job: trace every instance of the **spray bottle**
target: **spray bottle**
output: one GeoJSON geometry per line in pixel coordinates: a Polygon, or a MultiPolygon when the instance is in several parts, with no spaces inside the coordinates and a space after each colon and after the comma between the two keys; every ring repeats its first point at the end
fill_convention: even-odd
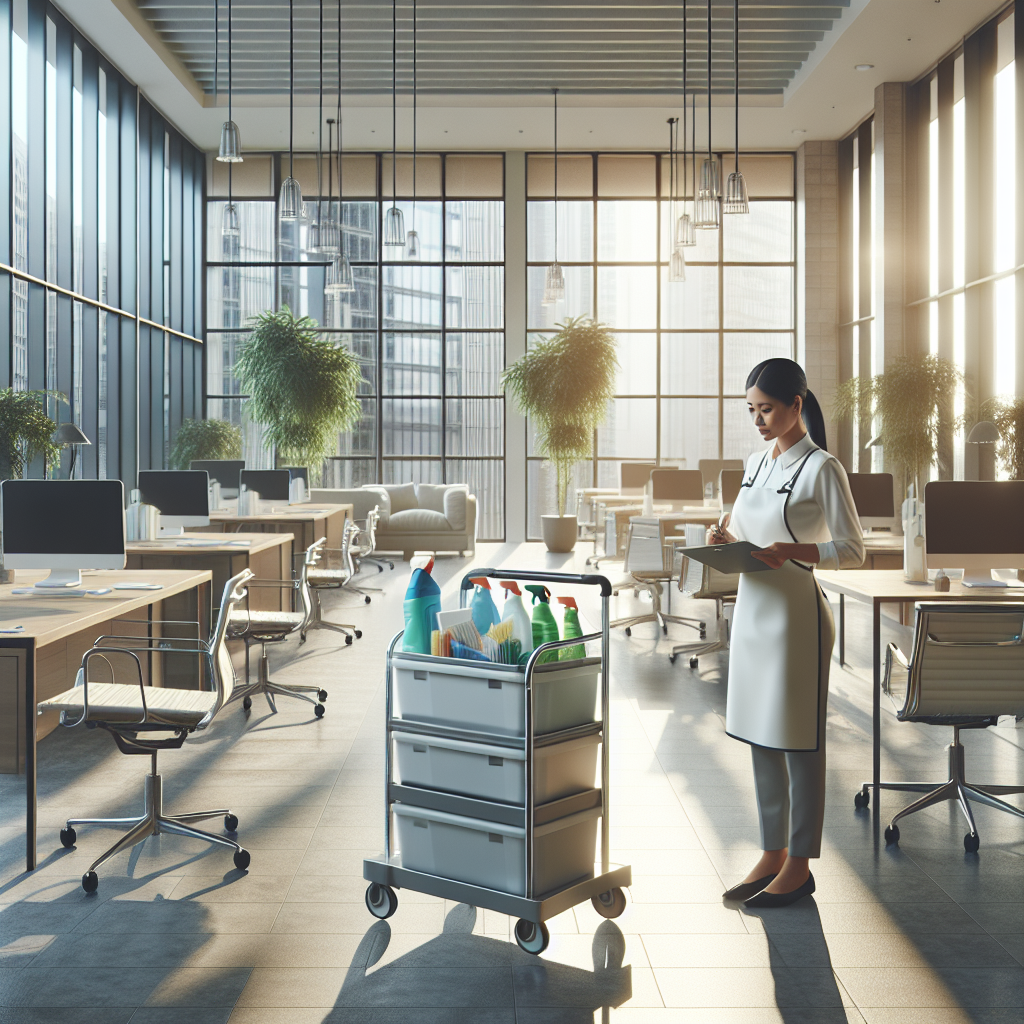
{"type": "MultiPolygon", "coordinates": [[[[544,643],[555,641],[559,639],[558,627],[549,603],[551,594],[547,587],[542,585],[527,585],[525,589],[529,591],[533,596],[532,632],[534,649],[544,643]]],[[[545,654],[539,660],[539,664],[558,660],[558,652],[554,651],[545,654]]]]}
{"type": "Polygon", "coordinates": [[[491,626],[501,621],[497,609],[490,592],[490,585],[487,577],[479,577],[469,579],[476,586],[471,603],[472,620],[481,636],[486,635],[491,626]]]}
{"type": "MultiPolygon", "coordinates": [[[[563,640],[582,636],[583,634],[578,615],[578,611],[575,599],[571,597],[557,597],[558,602],[565,606],[563,622],[563,640]]],[[[559,649],[558,656],[560,661],[582,658],[586,656],[585,645],[575,645],[575,646],[559,649]]]]}
{"type": "Polygon", "coordinates": [[[405,631],[402,642],[402,648],[404,652],[427,654],[431,654],[431,633],[436,627],[436,613],[442,610],[440,588],[430,575],[434,562],[433,555],[426,559],[414,559],[414,568],[406,594],[404,604],[405,631]],[[416,565],[421,560],[424,564],[416,565]]]}
{"type": "Polygon", "coordinates": [[[523,604],[520,589],[515,581],[499,581],[506,593],[502,614],[502,621],[513,621],[513,639],[518,640],[522,654],[527,654],[533,650],[534,646],[532,628],[530,617],[523,604]]]}

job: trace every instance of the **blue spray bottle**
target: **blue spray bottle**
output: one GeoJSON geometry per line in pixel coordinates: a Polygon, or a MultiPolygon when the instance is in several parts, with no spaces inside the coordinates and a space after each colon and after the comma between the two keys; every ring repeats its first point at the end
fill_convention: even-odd
{"type": "Polygon", "coordinates": [[[481,636],[486,635],[491,626],[500,623],[501,619],[491,594],[489,580],[485,577],[478,577],[469,579],[476,587],[471,603],[471,610],[473,622],[481,636]]]}

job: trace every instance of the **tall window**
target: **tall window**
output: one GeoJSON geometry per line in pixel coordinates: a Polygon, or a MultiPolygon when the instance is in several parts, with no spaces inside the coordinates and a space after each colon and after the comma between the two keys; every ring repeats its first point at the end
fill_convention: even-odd
{"type": "MultiPolygon", "coordinates": [[[[361,154],[345,158],[343,170],[344,203],[333,202],[333,214],[341,214],[357,289],[346,296],[325,295],[323,258],[306,251],[304,226],[277,237],[273,182],[279,179],[280,157],[248,155],[232,183],[241,226],[239,241],[225,240],[221,229],[227,182],[227,172],[214,168],[214,195],[208,206],[207,414],[242,424],[249,464],[273,464],[258,427],[244,416],[245,401],[233,373],[238,347],[249,331],[249,318],[264,310],[286,306],[315,320],[319,330],[358,355],[362,368],[362,420],[339,437],[337,451],[324,465],[324,486],[350,487],[372,482],[465,482],[478,499],[480,539],[504,538],[504,401],[497,386],[504,361],[504,169],[501,155],[426,154],[417,159],[416,203],[413,199],[411,159],[399,157],[398,192],[407,230],[415,228],[420,238],[420,257],[416,262],[381,244],[381,219],[390,202],[390,156],[361,154]]],[[[318,181],[314,159],[303,154],[293,161],[307,204],[315,202],[318,181]]],[[[327,213],[326,160],[320,178],[327,213]]],[[[332,191],[340,191],[336,173],[332,191]]]]}
{"type": "MultiPolygon", "coordinates": [[[[569,154],[559,156],[557,214],[555,210],[553,160],[549,154],[528,155],[527,284],[528,345],[535,343],[568,317],[587,315],[612,327],[617,337],[620,368],[616,395],[604,425],[597,431],[594,462],[576,468],[576,486],[617,486],[621,461],[651,460],[666,466],[697,469],[700,458],[745,458],[758,444],[746,416],[744,383],[747,373],[761,358],[795,355],[795,241],[794,164],[792,155],[750,155],[740,159],[751,196],[751,214],[724,216],[721,230],[697,231],[698,246],[686,250],[686,282],[668,282],[671,231],[667,156],[652,154],[569,154]],[[545,266],[554,261],[555,215],[558,219],[558,261],[565,267],[566,300],[549,307],[542,304],[545,266]]],[[[540,514],[554,510],[554,480],[531,443],[528,451],[529,537],[540,536],[540,514]]]]}

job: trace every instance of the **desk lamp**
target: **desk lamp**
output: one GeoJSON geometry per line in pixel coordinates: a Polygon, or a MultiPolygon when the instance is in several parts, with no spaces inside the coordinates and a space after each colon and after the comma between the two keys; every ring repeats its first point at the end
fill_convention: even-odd
{"type": "Polygon", "coordinates": [[[78,448],[82,445],[90,445],[91,441],[75,423],[65,422],[60,425],[52,438],[52,442],[63,447],[71,447],[71,459],[68,478],[72,480],[77,460],[78,448]]]}

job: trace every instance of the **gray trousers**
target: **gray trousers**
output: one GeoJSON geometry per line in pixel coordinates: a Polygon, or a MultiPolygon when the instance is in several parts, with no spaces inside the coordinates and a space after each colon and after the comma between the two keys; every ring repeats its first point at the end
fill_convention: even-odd
{"type": "Polygon", "coordinates": [[[782,751],[751,744],[762,848],[767,851],[787,848],[790,856],[819,858],[824,815],[826,780],[825,731],[827,707],[829,670],[835,633],[833,619],[826,603],[822,613],[820,644],[821,656],[818,719],[819,748],[815,751],[782,751]]]}

